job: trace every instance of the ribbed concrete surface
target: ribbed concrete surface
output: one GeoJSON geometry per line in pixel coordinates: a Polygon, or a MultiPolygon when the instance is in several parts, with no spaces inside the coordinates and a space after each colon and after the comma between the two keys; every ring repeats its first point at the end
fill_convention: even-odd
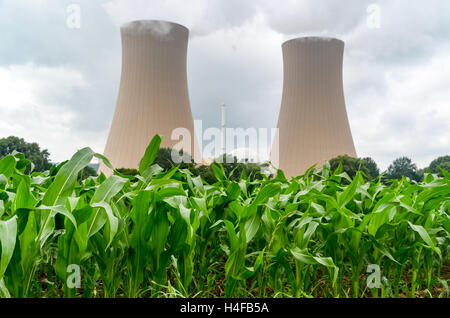
{"type": "MultiPolygon", "coordinates": [[[[189,29],[178,24],[162,21],[134,21],[121,26],[122,50],[122,70],[120,88],[116,108],[104,154],[111,162],[115,168],[137,168],[148,144],[155,134],[163,135],[162,147],[171,147],[179,141],[171,141],[172,130],[179,127],[186,127],[191,133],[191,149],[184,149],[193,156],[196,143],[193,120],[189,102],[186,65],[189,29]]],[[[105,166],[101,164],[100,171],[108,172],[105,166]]]]}
{"type": "Polygon", "coordinates": [[[287,176],[296,176],[303,173],[314,164],[323,165],[325,161],[337,156],[345,154],[356,157],[355,149],[347,116],[343,90],[342,69],[344,42],[337,39],[313,37],[307,37],[287,41],[282,45],[284,66],[284,79],[282,101],[278,122],[279,134],[279,144],[274,143],[272,151],[272,157],[278,147],[279,155],[279,166],[287,176]]]}

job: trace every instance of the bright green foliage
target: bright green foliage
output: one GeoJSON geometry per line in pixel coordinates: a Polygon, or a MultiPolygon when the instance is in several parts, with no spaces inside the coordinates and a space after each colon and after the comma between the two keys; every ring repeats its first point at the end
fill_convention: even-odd
{"type": "Polygon", "coordinates": [[[79,151],[69,160],[42,173],[24,174],[29,162],[22,154],[8,155],[0,161],[0,297],[317,297],[376,297],[423,296],[448,297],[450,225],[450,174],[444,170],[442,178],[435,174],[425,174],[423,183],[410,182],[404,177],[385,186],[379,179],[367,182],[359,170],[352,179],[339,169],[335,172],[327,165],[320,169],[311,169],[301,176],[288,181],[280,170],[273,179],[261,174],[260,179],[255,179],[242,172],[238,177],[218,163],[210,166],[216,182],[209,184],[188,170],[175,167],[165,170],[154,162],[162,137],[156,136],[148,146],[136,176],[126,176],[115,170],[113,176],[102,175],[81,180],[77,177],[95,156],[111,166],[107,159],[88,148],[79,151]],[[366,283],[369,265],[380,267],[380,289],[366,283]],[[78,265],[81,270],[81,288],[72,285],[71,265],[78,265]]]}

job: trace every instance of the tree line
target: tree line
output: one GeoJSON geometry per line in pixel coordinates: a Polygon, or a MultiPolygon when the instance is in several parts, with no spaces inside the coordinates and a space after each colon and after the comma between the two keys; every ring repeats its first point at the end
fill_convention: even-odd
{"type": "MultiPolygon", "coordinates": [[[[373,180],[379,177],[385,182],[394,179],[400,179],[404,176],[417,182],[422,181],[425,172],[442,175],[440,168],[450,172],[450,155],[442,156],[433,160],[428,167],[419,170],[417,166],[409,157],[401,157],[396,159],[390,164],[385,172],[381,173],[379,168],[374,160],[370,157],[360,158],[355,158],[345,155],[329,159],[330,168],[334,171],[339,167],[351,177],[355,176],[357,171],[362,171],[367,180],[373,180]]],[[[9,154],[16,152],[22,153],[34,164],[26,169],[26,173],[33,171],[43,172],[50,169],[52,165],[50,161],[50,152],[46,149],[41,149],[39,145],[34,142],[30,143],[21,138],[14,136],[0,139],[0,159],[9,154]]],[[[240,162],[236,157],[229,157],[225,161],[225,154],[221,161],[225,171],[233,179],[239,180],[242,174],[253,179],[261,179],[261,173],[265,173],[270,164],[266,163],[261,164],[240,162]]],[[[179,169],[187,169],[195,176],[200,175],[207,183],[212,184],[217,181],[210,165],[197,165],[191,160],[180,165],[179,169]]],[[[161,148],[158,153],[155,162],[165,170],[177,165],[173,162],[171,154],[172,149],[168,148],[161,148]]],[[[97,171],[91,167],[87,166],[78,176],[80,180],[88,177],[97,175],[97,171]]],[[[117,170],[123,174],[132,175],[137,174],[137,170],[123,167],[117,170]]],[[[181,151],[179,155],[184,155],[181,151]]]]}

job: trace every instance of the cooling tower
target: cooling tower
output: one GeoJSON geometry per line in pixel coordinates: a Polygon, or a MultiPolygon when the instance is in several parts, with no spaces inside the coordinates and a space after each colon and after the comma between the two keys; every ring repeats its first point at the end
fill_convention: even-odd
{"type": "MultiPolygon", "coordinates": [[[[172,147],[180,141],[170,139],[175,128],[186,128],[190,133],[190,148],[182,150],[194,156],[198,155],[198,145],[195,137],[193,120],[189,102],[186,63],[189,30],[185,27],[174,23],[162,21],[134,21],[121,26],[122,50],[122,69],[119,93],[115,111],[104,153],[115,168],[137,168],[147,146],[154,135],[159,134],[163,136],[161,147],[172,147]]],[[[105,166],[101,165],[99,170],[110,173],[105,166]]]]}
{"type": "Polygon", "coordinates": [[[338,39],[317,37],[306,37],[287,41],[282,45],[284,76],[282,100],[278,122],[278,132],[272,150],[272,162],[285,172],[285,176],[296,176],[303,173],[314,164],[323,165],[325,161],[337,156],[346,154],[350,156],[356,157],[355,149],[347,116],[343,91],[342,70],[344,42],[338,39]]]}

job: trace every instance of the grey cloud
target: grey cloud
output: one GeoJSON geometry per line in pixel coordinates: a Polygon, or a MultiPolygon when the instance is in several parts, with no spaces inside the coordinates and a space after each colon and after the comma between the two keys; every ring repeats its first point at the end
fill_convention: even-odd
{"type": "Polygon", "coordinates": [[[254,0],[241,1],[237,0],[218,1],[198,0],[194,2],[190,2],[183,0],[159,1],[136,0],[132,1],[126,0],[117,0],[104,3],[103,6],[111,17],[113,22],[118,26],[131,20],[151,19],[162,20],[168,20],[185,25],[191,30],[191,36],[204,36],[221,29],[239,26],[252,19],[256,13],[257,5],[258,1],[254,0]]]}
{"type": "MultiPolygon", "coordinates": [[[[68,123],[70,134],[79,136],[78,141],[101,148],[105,141],[117,98],[121,67],[120,24],[139,19],[159,19],[180,23],[190,28],[191,36],[188,53],[188,76],[190,97],[194,118],[204,120],[204,127],[220,126],[220,103],[227,102],[228,127],[275,127],[281,100],[282,78],[281,42],[294,37],[312,35],[336,37],[345,41],[344,72],[344,88],[350,123],[359,156],[371,156],[385,168],[396,156],[409,155],[422,166],[434,157],[446,154],[450,148],[449,105],[450,73],[444,64],[450,51],[450,3],[445,0],[419,4],[404,0],[357,1],[269,0],[166,1],[130,0],[103,1],[81,0],[75,1],[81,6],[82,28],[71,30],[66,27],[66,6],[74,1],[40,1],[33,4],[25,0],[5,0],[0,3],[0,32],[2,39],[0,50],[0,67],[6,68],[12,64],[24,65],[29,62],[54,68],[61,67],[78,71],[88,85],[84,87],[75,86],[65,94],[57,94],[50,88],[40,90],[42,101],[70,111],[76,116],[68,123]],[[381,29],[369,29],[366,23],[367,5],[377,3],[381,9],[381,29]]],[[[22,123],[29,125],[30,131],[41,129],[28,118],[22,123]]],[[[63,141],[55,138],[53,148],[61,147],[63,141]]]]}
{"type": "Polygon", "coordinates": [[[298,35],[308,33],[316,33],[314,34],[324,33],[334,35],[349,31],[359,23],[366,20],[366,8],[372,1],[353,0],[344,2],[337,0],[321,1],[287,0],[282,3],[273,1],[260,1],[260,8],[266,17],[269,24],[272,28],[281,33],[288,35],[298,35]]]}

